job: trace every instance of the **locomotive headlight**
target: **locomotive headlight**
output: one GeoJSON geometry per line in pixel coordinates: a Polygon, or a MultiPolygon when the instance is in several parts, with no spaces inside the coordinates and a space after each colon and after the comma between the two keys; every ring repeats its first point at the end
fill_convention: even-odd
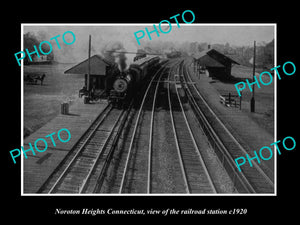
{"type": "Polygon", "coordinates": [[[122,93],[126,91],[128,87],[128,84],[126,80],[122,78],[117,78],[119,79],[116,79],[113,85],[114,90],[120,93],[122,93]]]}

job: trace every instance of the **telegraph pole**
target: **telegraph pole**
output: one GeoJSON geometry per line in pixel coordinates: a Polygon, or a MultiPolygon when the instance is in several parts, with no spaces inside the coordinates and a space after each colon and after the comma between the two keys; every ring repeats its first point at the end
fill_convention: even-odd
{"type": "Polygon", "coordinates": [[[87,84],[87,90],[90,91],[90,62],[91,48],[91,35],[89,35],[89,41],[88,56],[88,69],[87,84]]]}
{"type": "MultiPolygon", "coordinates": [[[[250,103],[250,110],[251,112],[255,112],[255,96],[254,98],[255,94],[255,86],[253,85],[252,97],[250,103]]],[[[255,68],[256,52],[256,41],[254,41],[254,45],[253,60],[253,76],[252,83],[255,79],[254,80],[255,75],[255,68]]]]}

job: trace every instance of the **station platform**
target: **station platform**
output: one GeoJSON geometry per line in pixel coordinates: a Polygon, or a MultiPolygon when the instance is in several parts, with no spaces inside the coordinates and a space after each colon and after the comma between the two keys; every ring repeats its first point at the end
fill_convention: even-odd
{"type": "MultiPolygon", "coordinates": [[[[80,98],[69,106],[69,113],[65,115],[60,114],[54,118],[42,127],[23,140],[23,144],[24,150],[30,149],[30,142],[35,152],[35,156],[31,151],[26,152],[27,156],[27,160],[23,155],[22,164],[22,185],[23,183],[22,192],[24,194],[32,194],[36,193],[68,153],[79,140],[81,137],[88,129],[102,111],[108,104],[105,100],[92,104],[84,104],[80,98]],[[63,143],[58,139],[57,132],[63,128],[68,129],[71,135],[70,141],[63,143]],[[44,152],[39,152],[35,150],[34,143],[38,138],[42,138],[47,141],[48,147],[44,152]],[[52,136],[56,146],[54,146],[50,137],[44,137],[54,132],[56,133],[52,136]]],[[[41,150],[45,149],[45,145],[43,141],[38,141],[36,146],[41,150]]],[[[61,132],[60,136],[62,140],[67,140],[68,136],[67,132],[61,132]]]]}

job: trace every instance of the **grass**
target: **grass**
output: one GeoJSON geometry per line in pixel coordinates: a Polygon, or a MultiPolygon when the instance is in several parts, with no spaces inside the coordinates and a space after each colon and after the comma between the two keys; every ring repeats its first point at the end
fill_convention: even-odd
{"type": "Polygon", "coordinates": [[[72,66],[72,64],[55,64],[51,65],[36,65],[24,66],[24,77],[28,74],[35,73],[45,73],[46,75],[42,86],[38,80],[38,85],[27,84],[26,85],[24,81],[24,138],[41,127],[60,113],[60,104],[65,101],[75,100],[78,99],[78,90],[82,88],[84,80],[83,75],[70,75],[64,74],[64,71],[72,66]]]}

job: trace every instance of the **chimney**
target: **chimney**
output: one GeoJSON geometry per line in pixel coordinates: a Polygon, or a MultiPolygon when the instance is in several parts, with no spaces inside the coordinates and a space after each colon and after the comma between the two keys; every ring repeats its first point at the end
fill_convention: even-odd
{"type": "Polygon", "coordinates": [[[211,49],[211,45],[209,43],[208,45],[208,49],[211,49]]]}

